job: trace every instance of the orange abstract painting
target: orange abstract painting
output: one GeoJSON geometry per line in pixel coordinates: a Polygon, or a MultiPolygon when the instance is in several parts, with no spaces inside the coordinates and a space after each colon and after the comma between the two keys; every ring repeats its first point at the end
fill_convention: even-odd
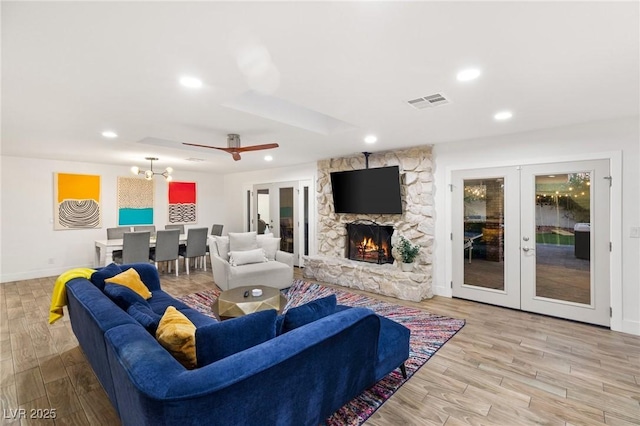
{"type": "Polygon", "coordinates": [[[71,174],[63,173],[54,173],[54,229],[58,230],[75,229],[100,228],[101,224],[100,191],[100,176],[94,175],[71,174]]]}

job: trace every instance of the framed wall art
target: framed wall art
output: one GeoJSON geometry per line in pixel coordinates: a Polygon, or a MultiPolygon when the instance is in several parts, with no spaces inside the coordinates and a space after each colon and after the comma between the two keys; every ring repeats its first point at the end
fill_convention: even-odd
{"type": "Polygon", "coordinates": [[[63,173],[54,173],[54,230],[63,230],[97,228],[101,228],[100,183],[100,176],[96,175],[73,174],[63,173]]]}
{"type": "Polygon", "coordinates": [[[118,226],[147,225],[153,225],[154,194],[154,181],[133,177],[118,177],[117,188],[118,218],[118,226]]]}
{"type": "Polygon", "coordinates": [[[193,224],[197,221],[196,182],[175,182],[173,181],[168,183],[168,219],[169,223],[193,224]]]}

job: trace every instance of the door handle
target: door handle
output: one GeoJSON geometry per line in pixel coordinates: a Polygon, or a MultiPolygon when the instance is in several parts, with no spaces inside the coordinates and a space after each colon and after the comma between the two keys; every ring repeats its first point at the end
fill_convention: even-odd
{"type": "Polygon", "coordinates": [[[535,249],[528,247],[524,246],[526,247],[522,247],[522,249],[524,252],[535,251],[535,249]]]}

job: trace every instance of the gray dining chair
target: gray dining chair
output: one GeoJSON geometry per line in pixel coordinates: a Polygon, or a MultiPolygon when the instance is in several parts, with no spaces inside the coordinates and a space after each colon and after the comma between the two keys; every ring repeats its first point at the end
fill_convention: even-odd
{"type": "Polygon", "coordinates": [[[167,262],[168,270],[170,273],[171,261],[175,261],[175,275],[178,276],[179,245],[180,229],[170,229],[168,230],[159,230],[156,234],[156,244],[155,249],[151,254],[150,258],[154,261],[157,269],[159,262],[167,262]]]}
{"type": "MultiPolygon", "coordinates": [[[[165,226],[165,230],[170,229],[177,229],[179,230],[181,235],[184,234],[185,234],[185,228],[184,224],[168,224],[166,225],[165,226]]],[[[184,244],[180,244],[179,247],[183,249],[187,246],[184,244]]]]}
{"type": "Polygon", "coordinates": [[[168,224],[166,225],[165,226],[165,230],[174,229],[178,229],[180,232],[180,234],[184,234],[185,232],[185,228],[184,224],[168,224]]]}
{"type": "Polygon", "coordinates": [[[150,232],[126,232],[123,236],[123,242],[122,257],[114,257],[114,261],[119,264],[140,263],[149,263],[150,232]]]}
{"type": "Polygon", "coordinates": [[[134,226],[134,232],[143,232],[147,231],[150,232],[151,237],[155,237],[156,231],[156,227],[153,225],[145,225],[143,226],[134,226]]]}
{"type": "Polygon", "coordinates": [[[112,239],[122,239],[125,232],[131,232],[131,228],[129,227],[121,226],[123,227],[115,227],[107,228],[107,239],[111,240],[112,239]]]}
{"type": "Polygon", "coordinates": [[[186,273],[189,274],[189,259],[194,259],[194,267],[198,267],[198,261],[200,261],[203,266],[203,268],[206,272],[206,250],[208,234],[208,228],[191,228],[187,230],[187,240],[186,247],[180,249],[179,254],[184,260],[186,273]]]}
{"type": "Polygon", "coordinates": [[[212,227],[211,231],[211,235],[217,236],[221,236],[222,235],[223,225],[221,224],[214,224],[212,227]]]}
{"type": "MultiPolygon", "coordinates": [[[[132,228],[123,226],[121,227],[115,227],[107,228],[107,239],[109,240],[118,239],[122,239],[125,232],[130,232],[132,228]]],[[[112,254],[113,257],[122,257],[122,250],[114,250],[112,254]]]]}

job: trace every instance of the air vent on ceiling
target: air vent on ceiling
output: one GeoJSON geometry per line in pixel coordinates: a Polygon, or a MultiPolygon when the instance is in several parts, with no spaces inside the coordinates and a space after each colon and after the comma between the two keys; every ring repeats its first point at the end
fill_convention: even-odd
{"type": "Polygon", "coordinates": [[[203,162],[206,160],[199,158],[189,157],[191,158],[186,158],[186,161],[199,162],[203,162]]]}
{"type": "Polygon", "coordinates": [[[409,105],[416,109],[422,109],[434,107],[450,103],[450,100],[446,98],[445,94],[439,93],[434,94],[422,97],[407,101],[409,105]]]}

